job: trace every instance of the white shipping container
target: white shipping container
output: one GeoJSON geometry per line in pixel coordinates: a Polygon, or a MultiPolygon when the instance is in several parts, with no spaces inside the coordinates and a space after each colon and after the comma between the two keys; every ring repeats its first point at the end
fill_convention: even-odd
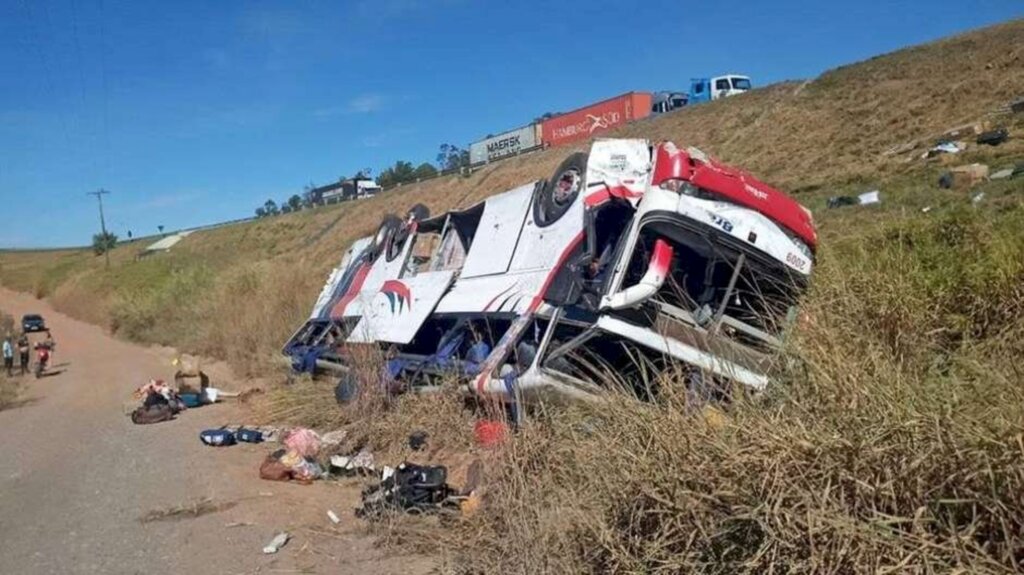
{"type": "Polygon", "coordinates": [[[532,124],[524,127],[499,134],[471,144],[470,149],[470,162],[474,165],[489,162],[529,150],[538,146],[540,142],[538,135],[538,125],[532,124]]]}

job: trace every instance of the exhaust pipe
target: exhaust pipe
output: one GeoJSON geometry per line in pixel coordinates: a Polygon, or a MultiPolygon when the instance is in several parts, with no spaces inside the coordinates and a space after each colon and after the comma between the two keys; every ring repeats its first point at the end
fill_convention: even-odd
{"type": "Polygon", "coordinates": [[[624,289],[610,296],[603,296],[600,309],[618,310],[636,306],[657,293],[666,280],[674,253],[674,249],[669,242],[660,238],[655,241],[654,250],[647,270],[644,275],[636,285],[624,289]]]}

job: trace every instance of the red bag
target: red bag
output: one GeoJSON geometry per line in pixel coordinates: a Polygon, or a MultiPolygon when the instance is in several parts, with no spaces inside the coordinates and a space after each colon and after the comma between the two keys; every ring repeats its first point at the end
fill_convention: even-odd
{"type": "Polygon", "coordinates": [[[281,462],[280,458],[284,451],[279,449],[279,451],[269,454],[262,463],[259,470],[260,479],[275,481],[289,481],[292,477],[292,470],[281,462]]]}

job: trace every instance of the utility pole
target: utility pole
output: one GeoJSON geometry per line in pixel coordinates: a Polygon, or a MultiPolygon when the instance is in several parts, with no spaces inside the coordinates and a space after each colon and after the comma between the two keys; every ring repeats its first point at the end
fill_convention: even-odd
{"type": "Polygon", "coordinates": [[[94,192],[87,192],[87,195],[92,195],[96,196],[98,201],[104,250],[105,260],[105,265],[109,270],[109,252],[110,246],[107,245],[108,238],[103,211],[102,196],[111,192],[103,189],[100,189],[94,192]]]}

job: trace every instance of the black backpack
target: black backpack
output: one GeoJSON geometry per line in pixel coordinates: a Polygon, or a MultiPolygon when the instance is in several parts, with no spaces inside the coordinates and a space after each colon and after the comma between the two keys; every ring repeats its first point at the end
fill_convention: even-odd
{"type": "Polygon", "coordinates": [[[172,420],[174,418],[175,412],[171,405],[166,403],[147,406],[141,406],[131,413],[131,419],[134,424],[149,424],[172,420]]]}
{"type": "Polygon", "coordinates": [[[373,515],[388,510],[398,510],[419,513],[435,509],[442,505],[453,492],[446,483],[447,469],[443,466],[424,466],[402,463],[391,476],[363,492],[362,499],[362,507],[359,511],[360,516],[373,515]]]}

